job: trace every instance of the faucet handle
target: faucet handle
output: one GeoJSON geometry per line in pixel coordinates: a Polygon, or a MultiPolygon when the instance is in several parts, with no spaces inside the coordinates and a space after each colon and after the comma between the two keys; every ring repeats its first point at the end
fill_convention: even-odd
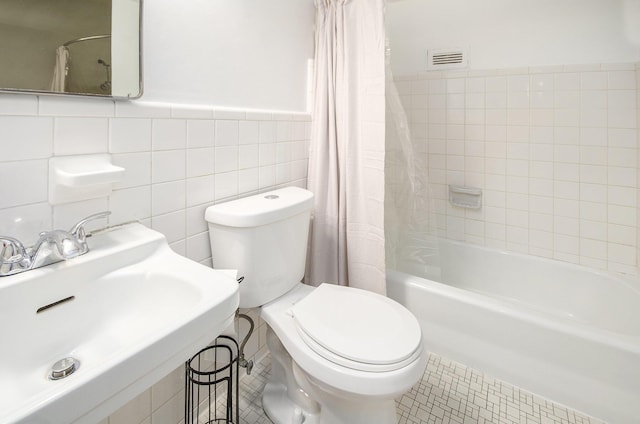
{"type": "Polygon", "coordinates": [[[86,234],[85,225],[89,222],[97,219],[104,218],[110,215],[112,213],[109,211],[104,211],[89,216],[76,223],[69,232],[76,237],[76,239],[82,243],[84,243],[86,238],[86,234]]]}
{"type": "Polygon", "coordinates": [[[23,244],[17,239],[7,236],[0,236],[0,265],[8,265],[19,264],[24,267],[28,267],[30,263],[30,258],[23,244]]]}

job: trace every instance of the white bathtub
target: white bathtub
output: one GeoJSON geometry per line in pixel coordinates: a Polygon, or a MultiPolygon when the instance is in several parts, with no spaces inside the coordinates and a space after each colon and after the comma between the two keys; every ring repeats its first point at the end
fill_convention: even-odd
{"type": "Polygon", "coordinates": [[[462,363],[534,393],[611,423],[640,423],[640,283],[633,281],[628,282],[611,275],[564,263],[530,256],[502,252],[455,242],[440,242],[441,282],[388,269],[387,285],[388,295],[408,307],[420,320],[428,350],[462,363]]]}

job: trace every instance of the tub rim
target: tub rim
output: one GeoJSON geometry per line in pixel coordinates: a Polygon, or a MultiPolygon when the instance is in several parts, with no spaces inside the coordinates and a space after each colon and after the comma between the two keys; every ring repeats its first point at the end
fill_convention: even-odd
{"type": "Polygon", "coordinates": [[[480,293],[468,290],[389,268],[387,268],[387,284],[390,277],[399,283],[405,283],[412,287],[425,288],[441,296],[458,299],[470,305],[484,309],[490,309],[494,312],[501,315],[508,315],[520,320],[529,322],[550,329],[557,330],[584,338],[600,344],[612,346],[627,352],[640,355],[640,335],[635,335],[607,330],[600,327],[569,319],[556,315],[546,313],[542,310],[536,310],[525,304],[521,304],[523,308],[519,309],[509,302],[504,300],[480,293]]]}

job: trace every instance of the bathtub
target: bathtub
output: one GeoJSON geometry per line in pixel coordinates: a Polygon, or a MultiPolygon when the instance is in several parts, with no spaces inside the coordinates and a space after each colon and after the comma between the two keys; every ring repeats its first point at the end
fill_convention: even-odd
{"type": "Polygon", "coordinates": [[[415,314],[421,323],[427,349],[536,394],[611,423],[640,423],[640,283],[566,263],[441,240],[439,282],[419,275],[420,264],[405,264],[404,268],[412,268],[411,274],[395,270],[387,270],[387,295],[400,302],[415,314]]]}

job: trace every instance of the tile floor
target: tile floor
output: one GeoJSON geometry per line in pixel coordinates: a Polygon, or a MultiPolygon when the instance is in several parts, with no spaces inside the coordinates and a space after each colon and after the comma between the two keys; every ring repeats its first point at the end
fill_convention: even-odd
{"type": "MultiPolygon", "coordinates": [[[[477,424],[603,424],[603,422],[549,401],[432,353],[422,380],[407,393],[397,400],[399,424],[477,424]]],[[[252,374],[243,378],[240,383],[240,424],[272,424],[262,410],[260,394],[270,371],[270,356],[255,364],[252,374]]]]}

